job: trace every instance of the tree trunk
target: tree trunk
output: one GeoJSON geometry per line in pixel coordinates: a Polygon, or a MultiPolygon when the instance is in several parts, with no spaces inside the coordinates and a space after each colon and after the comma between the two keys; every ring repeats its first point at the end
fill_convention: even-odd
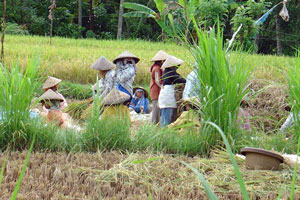
{"type": "Polygon", "coordinates": [[[280,17],[277,13],[276,18],[276,32],[277,48],[277,55],[280,55],[278,56],[282,55],[282,48],[281,44],[280,31],[280,17]]]}
{"type": "Polygon", "coordinates": [[[123,15],[124,11],[123,4],[124,0],[120,0],[120,6],[119,13],[118,24],[117,39],[121,39],[122,31],[123,19],[123,15]]]}
{"type": "Polygon", "coordinates": [[[3,3],[3,22],[2,29],[1,44],[1,62],[4,63],[4,39],[5,35],[6,21],[6,0],[4,0],[3,3]]]}
{"type": "Polygon", "coordinates": [[[82,26],[82,0],[78,0],[78,25],[81,26],[82,26]]]}
{"type": "Polygon", "coordinates": [[[94,21],[93,6],[93,0],[89,0],[89,15],[90,29],[91,30],[94,32],[94,21]]]}

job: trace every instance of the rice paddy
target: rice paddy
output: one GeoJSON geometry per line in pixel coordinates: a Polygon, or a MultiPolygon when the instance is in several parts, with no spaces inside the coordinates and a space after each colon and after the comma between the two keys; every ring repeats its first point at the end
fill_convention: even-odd
{"type": "MultiPolygon", "coordinates": [[[[207,199],[203,185],[192,171],[178,161],[184,161],[194,167],[202,173],[217,196],[221,199],[243,199],[233,168],[227,153],[223,150],[214,150],[208,157],[206,147],[199,147],[205,143],[205,136],[189,137],[179,136],[168,130],[163,130],[153,126],[140,124],[130,128],[129,124],[125,122],[114,123],[109,127],[104,127],[107,122],[94,123],[87,121],[87,130],[82,135],[71,131],[59,131],[55,128],[36,127],[27,123],[22,126],[22,132],[13,133],[22,135],[20,142],[15,143],[17,149],[2,143],[2,151],[9,147],[13,150],[20,150],[27,149],[33,134],[37,135],[34,151],[30,158],[17,199],[207,199]]],[[[71,102],[88,98],[90,85],[95,82],[97,73],[89,67],[96,59],[103,55],[111,61],[124,50],[128,50],[142,59],[138,64],[138,71],[135,84],[145,86],[149,84],[150,77],[149,68],[151,64],[150,60],[157,51],[161,49],[186,61],[180,71],[185,77],[190,71],[189,65],[195,62],[188,50],[181,46],[170,43],[156,43],[145,41],[108,41],[58,38],[53,38],[51,47],[48,38],[35,36],[7,36],[5,46],[5,61],[7,65],[17,62],[25,68],[27,64],[28,58],[39,53],[41,65],[49,74],[66,81],[62,86],[62,92],[71,102]]],[[[259,147],[280,152],[291,153],[296,153],[297,147],[297,140],[292,131],[286,134],[279,134],[278,130],[288,114],[288,89],[285,76],[287,68],[295,63],[295,58],[244,54],[244,64],[255,68],[249,80],[249,106],[247,110],[250,114],[252,127],[251,131],[239,133],[238,139],[234,145],[236,153],[244,146],[259,147]]],[[[283,163],[279,171],[250,171],[245,168],[245,161],[236,157],[240,169],[242,173],[247,191],[252,199],[274,199],[280,194],[283,200],[289,198],[293,174],[293,170],[283,163]]],[[[13,191],[25,159],[26,151],[13,151],[0,154],[0,165],[2,165],[4,156],[7,156],[3,180],[0,186],[0,195],[2,199],[9,199],[13,191]]],[[[296,188],[296,198],[300,198],[299,173],[297,173],[296,188]]],[[[81,116],[74,113],[75,118],[80,119],[81,116]]],[[[232,59],[237,57],[233,52],[232,59]]]]}

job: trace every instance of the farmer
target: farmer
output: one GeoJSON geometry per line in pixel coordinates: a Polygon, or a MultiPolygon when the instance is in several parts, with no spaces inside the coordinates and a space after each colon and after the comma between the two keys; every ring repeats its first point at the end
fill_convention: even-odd
{"type": "Polygon", "coordinates": [[[175,109],[177,108],[175,96],[174,84],[180,83],[184,83],[187,81],[179,75],[176,71],[177,69],[184,61],[173,56],[169,56],[162,66],[162,68],[164,71],[162,77],[163,83],[163,87],[161,91],[160,92],[158,101],[160,109],[161,109],[161,126],[164,127],[170,124],[171,122],[172,115],[175,109]]]}
{"type": "Polygon", "coordinates": [[[137,87],[133,89],[133,91],[134,95],[131,101],[129,108],[133,109],[136,113],[148,113],[149,104],[149,100],[147,99],[148,95],[147,91],[143,88],[141,87],[137,87]]]}
{"type": "Polygon", "coordinates": [[[115,74],[116,72],[117,89],[129,95],[129,97],[125,104],[129,105],[130,102],[133,95],[132,86],[137,70],[136,67],[136,63],[138,63],[140,59],[138,57],[127,51],[125,51],[121,54],[113,61],[116,65],[116,69],[115,74]]]}
{"type": "MultiPolygon", "coordinates": [[[[59,110],[60,109],[62,110],[67,107],[67,103],[65,99],[61,94],[57,92],[59,85],[59,84],[61,81],[61,79],[58,79],[54,77],[49,76],[46,80],[44,84],[42,89],[46,92],[50,89],[53,91],[63,99],[64,100],[60,102],[59,110]]],[[[49,110],[44,106],[43,105],[43,109],[47,114],[49,110]]]]}
{"type": "Polygon", "coordinates": [[[161,68],[162,65],[165,60],[167,59],[168,55],[168,54],[161,50],[150,60],[155,63],[152,65],[150,70],[151,74],[150,87],[150,95],[152,102],[152,108],[151,117],[150,121],[155,124],[159,123],[160,119],[160,109],[158,105],[158,99],[160,91],[162,87],[162,82],[161,77],[163,72],[161,68]]]}
{"type": "Polygon", "coordinates": [[[102,104],[104,107],[103,113],[102,115],[102,119],[111,120],[113,116],[114,117],[116,118],[128,120],[130,123],[130,117],[129,108],[125,105],[123,104],[129,99],[129,95],[126,93],[115,88],[103,99],[102,104]]]}
{"type": "Polygon", "coordinates": [[[61,104],[64,100],[64,98],[56,92],[55,93],[52,89],[48,89],[40,98],[40,101],[42,104],[47,110],[48,111],[47,114],[46,118],[48,122],[54,121],[57,125],[61,127],[64,123],[64,121],[61,110],[60,109],[61,104]]]}
{"type": "Polygon", "coordinates": [[[190,98],[198,96],[200,91],[199,92],[200,87],[199,80],[197,76],[198,70],[198,66],[197,62],[195,62],[193,71],[187,76],[186,83],[183,93],[183,100],[186,100],[190,98]]]}
{"type": "Polygon", "coordinates": [[[114,65],[113,63],[112,63],[103,56],[102,56],[90,67],[92,68],[99,71],[100,76],[101,78],[99,82],[99,86],[97,88],[97,82],[93,87],[93,92],[94,90],[96,95],[99,88],[99,92],[98,94],[103,98],[114,88],[115,84],[115,72],[113,71],[114,65]]]}

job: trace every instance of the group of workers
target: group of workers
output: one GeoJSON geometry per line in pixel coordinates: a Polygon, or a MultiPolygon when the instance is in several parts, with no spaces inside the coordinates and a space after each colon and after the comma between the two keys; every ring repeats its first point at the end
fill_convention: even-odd
{"type": "MultiPolygon", "coordinates": [[[[160,123],[162,127],[166,127],[174,121],[173,115],[177,108],[177,102],[175,96],[175,84],[184,83],[185,87],[183,92],[182,99],[187,100],[197,96],[200,88],[197,84],[199,83],[197,75],[198,66],[196,62],[193,70],[187,77],[187,79],[182,78],[177,72],[178,68],[184,61],[161,50],[150,60],[153,64],[150,69],[151,74],[150,87],[150,96],[152,103],[152,107],[150,108],[148,97],[148,93],[143,87],[137,87],[133,88],[133,84],[137,71],[136,65],[140,59],[132,53],[125,51],[114,59],[112,63],[102,55],[91,67],[99,72],[100,79],[92,88],[94,96],[97,95],[103,100],[102,103],[105,107],[103,115],[109,116],[111,113],[117,114],[113,109],[117,107],[121,107],[126,116],[130,116],[128,111],[133,111],[137,113],[149,113],[151,109],[150,121],[154,124],[160,123]]],[[[58,92],[58,85],[62,80],[49,76],[46,81],[43,87],[45,93],[40,97],[43,104],[43,109],[47,115],[47,119],[56,121],[60,125],[63,123],[62,116],[56,111],[64,109],[67,105],[65,98],[58,92]]],[[[239,114],[239,121],[244,120],[240,127],[246,130],[250,129],[249,114],[241,108],[239,114]]],[[[242,105],[248,104],[243,101],[242,105]]]]}

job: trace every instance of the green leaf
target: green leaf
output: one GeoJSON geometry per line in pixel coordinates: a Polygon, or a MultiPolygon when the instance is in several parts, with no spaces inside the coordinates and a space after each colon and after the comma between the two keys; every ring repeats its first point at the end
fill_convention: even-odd
{"type": "Polygon", "coordinates": [[[166,5],[163,0],[154,0],[154,1],[156,5],[157,10],[158,8],[159,13],[163,13],[166,7],[166,5]]]}
{"type": "Polygon", "coordinates": [[[130,12],[123,14],[123,17],[131,18],[132,17],[138,17],[151,18],[155,18],[155,16],[151,14],[139,11],[132,11],[134,12],[130,12]]]}
{"type": "Polygon", "coordinates": [[[206,181],[202,174],[196,169],[190,165],[183,161],[178,161],[181,163],[185,165],[189,168],[195,173],[202,183],[203,186],[207,195],[210,200],[216,200],[218,199],[216,195],[213,192],[209,185],[206,181]]]}
{"type": "Polygon", "coordinates": [[[161,20],[157,20],[156,18],[156,21],[158,24],[162,29],[164,31],[170,35],[168,36],[174,37],[175,33],[171,30],[173,29],[171,29],[161,20]]]}
{"type": "Polygon", "coordinates": [[[3,160],[3,163],[1,168],[0,177],[0,185],[1,185],[3,178],[5,168],[6,164],[6,155],[3,160]]]}
{"type": "Polygon", "coordinates": [[[130,9],[138,11],[149,14],[156,15],[155,11],[154,11],[150,8],[141,4],[136,3],[124,2],[123,7],[124,5],[124,8],[130,9]]]}
{"type": "Polygon", "coordinates": [[[31,153],[35,142],[36,135],[34,135],[28,152],[26,156],[26,158],[23,166],[19,177],[17,181],[17,183],[13,192],[12,197],[11,195],[11,200],[15,200],[17,197],[20,186],[26,169],[27,168],[27,164],[28,164],[31,153]]]}

